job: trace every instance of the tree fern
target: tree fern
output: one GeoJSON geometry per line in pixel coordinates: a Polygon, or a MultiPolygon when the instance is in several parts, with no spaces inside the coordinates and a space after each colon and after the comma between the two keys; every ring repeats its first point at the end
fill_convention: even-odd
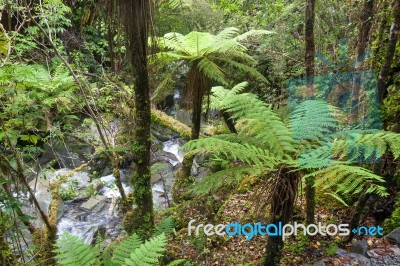
{"type": "MultiPolygon", "coordinates": [[[[226,86],[230,83],[226,69],[234,70],[235,69],[248,74],[258,79],[263,82],[266,82],[266,78],[254,68],[255,60],[247,53],[247,49],[241,42],[250,36],[270,34],[271,32],[263,30],[251,31],[241,35],[237,28],[230,27],[223,30],[216,35],[205,32],[191,32],[187,35],[183,35],[175,32],[165,34],[164,37],[159,39],[158,44],[163,51],[156,55],[157,63],[163,63],[168,64],[174,61],[181,61],[187,64],[189,68],[188,77],[188,85],[184,94],[192,104],[193,111],[192,115],[193,129],[192,138],[198,138],[201,118],[200,117],[202,101],[204,96],[208,96],[210,91],[210,82],[215,81],[226,86]]],[[[164,88],[158,87],[155,93],[160,94],[159,90],[164,88]]]]}
{"type": "Polygon", "coordinates": [[[196,153],[200,152],[209,154],[211,159],[237,161],[241,162],[238,166],[214,173],[200,181],[191,191],[203,194],[218,188],[228,180],[234,182],[248,170],[247,174],[261,175],[267,172],[273,171],[283,166],[292,168],[292,171],[306,170],[311,173],[304,177],[313,176],[317,178],[316,185],[321,187],[327,193],[344,202],[341,196],[357,194],[362,192],[373,193],[383,196],[387,195],[384,185],[384,179],[363,167],[352,165],[381,157],[384,152],[391,151],[397,159],[400,155],[400,135],[391,132],[358,130],[341,128],[339,111],[334,107],[323,101],[309,100],[298,105],[291,113],[289,123],[285,123],[275,112],[272,108],[254,95],[246,93],[240,93],[247,84],[241,82],[230,91],[220,87],[213,87],[211,101],[212,107],[228,112],[236,123],[237,133],[217,135],[207,138],[191,141],[184,145],[184,149],[196,153]],[[236,168],[238,177],[233,174],[236,168]]]}

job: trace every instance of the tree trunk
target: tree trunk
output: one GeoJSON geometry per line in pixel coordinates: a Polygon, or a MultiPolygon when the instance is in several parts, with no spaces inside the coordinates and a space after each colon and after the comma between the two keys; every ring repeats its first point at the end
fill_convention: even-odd
{"type": "MultiPolygon", "coordinates": [[[[306,94],[307,98],[313,98],[315,93],[314,83],[315,67],[314,59],[315,57],[314,29],[315,13],[315,0],[307,0],[306,13],[305,38],[305,43],[306,51],[305,55],[306,77],[306,94]]],[[[315,201],[315,186],[314,188],[315,178],[313,177],[308,177],[306,181],[305,187],[306,201],[306,222],[309,224],[314,223],[315,201]]]]}
{"type": "Polygon", "coordinates": [[[354,76],[351,95],[352,97],[350,122],[351,120],[352,124],[357,123],[359,115],[358,108],[359,110],[360,96],[360,90],[361,72],[364,67],[364,62],[366,50],[368,43],[371,27],[374,14],[373,10],[374,6],[374,0],[366,0],[360,15],[360,27],[358,39],[357,44],[357,56],[356,60],[354,76]]]}
{"type": "Polygon", "coordinates": [[[367,202],[370,197],[371,194],[367,194],[366,192],[363,192],[360,196],[354,211],[352,215],[352,217],[349,223],[350,229],[350,234],[345,241],[345,243],[350,243],[353,238],[355,234],[352,231],[353,228],[358,228],[361,216],[363,213],[367,202]]]}
{"type": "Polygon", "coordinates": [[[126,217],[125,222],[126,228],[129,233],[134,231],[144,238],[149,237],[154,227],[154,219],[152,195],[151,184],[150,159],[150,153],[151,137],[150,133],[151,119],[150,93],[149,88],[147,60],[147,52],[148,34],[152,24],[152,1],[144,0],[125,0],[119,2],[121,12],[123,16],[124,30],[125,28],[128,52],[131,56],[131,63],[134,71],[135,85],[134,90],[135,96],[135,130],[133,148],[134,155],[137,160],[137,170],[131,180],[132,185],[134,189],[133,195],[137,207],[126,217]]]}
{"type": "Polygon", "coordinates": [[[386,85],[396,48],[396,44],[400,33],[400,0],[394,0],[393,5],[392,14],[393,18],[393,22],[391,26],[390,31],[387,49],[386,55],[382,65],[381,70],[378,77],[378,81],[377,85],[379,94],[379,99],[381,104],[385,98],[387,94],[387,90],[386,85]]]}
{"type": "Polygon", "coordinates": [[[229,113],[225,112],[226,111],[221,111],[221,114],[228,128],[231,133],[237,133],[237,131],[235,127],[235,123],[234,122],[230,116],[229,113]]]}
{"type": "Polygon", "coordinates": [[[306,78],[306,97],[314,97],[314,77],[315,73],[314,66],[315,51],[314,34],[315,9],[315,0],[307,0],[306,7],[305,35],[305,56],[306,78]]]}
{"type": "MultiPolygon", "coordinates": [[[[270,223],[278,225],[280,221],[283,225],[289,222],[293,212],[295,198],[299,179],[299,174],[295,172],[291,172],[287,169],[282,169],[277,175],[278,181],[277,179],[276,185],[273,189],[272,193],[271,214],[271,219],[270,223]]],[[[264,262],[263,266],[275,266],[279,265],[281,258],[282,249],[284,244],[281,236],[269,236],[267,242],[266,249],[266,253],[264,262]]]]}
{"type": "Polygon", "coordinates": [[[192,105],[192,128],[191,139],[193,140],[199,138],[200,134],[201,121],[202,105],[204,94],[210,87],[210,83],[206,76],[195,67],[192,67],[188,75],[188,86],[187,90],[189,95],[187,96],[190,98],[192,105]]]}

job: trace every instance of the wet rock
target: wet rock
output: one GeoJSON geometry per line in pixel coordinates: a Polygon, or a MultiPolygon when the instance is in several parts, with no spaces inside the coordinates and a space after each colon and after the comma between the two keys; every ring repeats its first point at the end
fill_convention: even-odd
{"type": "Polygon", "coordinates": [[[58,161],[59,166],[62,168],[69,168],[73,169],[88,161],[95,150],[93,146],[86,142],[82,140],[72,136],[67,136],[62,140],[52,140],[45,144],[43,148],[43,152],[39,158],[39,162],[42,166],[54,159],[58,161]]]}
{"type": "Polygon", "coordinates": [[[400,227],[395,228],[392,232],[387,235],[386,234],[386,239],[390,241],[391,243],[396,244],[400,244],[400,227]]]}
{"type": "Polygon", "coordinates": [[[353,253],[359,254],[365,256],[367,256],[368,246],[368,244],[366,240],[364,239],[357,241],[352,244],[350,248],[350,251],[353,253]]]}
{"type": "Polygon", "coordinates": [[[152,123],[151,130],[152,135],[157,139],[163,142],[178,137],[178,134],[171,130],[167,128],[161,126],[155,123],[152,123]]]}
{"type": "Polygon", "coordinates": [[[108,157],[104,154],[96,154],[92,160],[90,162],[88,166],[88,170],[91,175],[99,177],[102,176],[108,175],[112,173],[112,171],[111,166],[110,168],[111,163],[108,157]]]}
{"type": "Polygon", "coordinates": [[[152,170],[151,183],[153,184],[163,179],[172,179],[173,177],[173,167],[170,163],[160,162],[162,163],[157,163],[152,165],[151,170],[152,170]]]}
{"type": "Polygon", "coordinates": [[[176,115],[175,115],[177,120],[189,126],[191,126],[192,122],[191,121],[191,111],[180,109],[176,111],[176,115]]]}
{"type": "Polygon", "coordinates": [[[74,191],[69,196],[74,200],[86,198],[88,197],[87,193],[87,189],[90,183],[90,178],[88,173],[84,172],[73,172],[69,169],[60,169],[52,173],[46,174],[47,179],[52,183],[59,179],[60,177],[64,176],[68,176],[66,181],[61,184],[61,189],[64,189],[66,191],[74,191]]]}
{"type": "Polygon", "coordinates": [[[171,164],[174,162],[178,163],[179,162],[176,156],[173,154],[169,152],[161,150],[160,150],[153,153],[152,152],[151,159],[151,164],[154,164],[158,162],[171,163],[171,164]]]}
{"type": "Polygon", "coordinates": [[[35,191],[33,192],[40,191],[49,191],[50,187],[50,183],[48,179],[38,178],[39,179],[34,179],[30,182],[29,183],[30,188],[31,188],[35,191]]]}
{"type": "MultiPolygon", "coordinates": [[[[43,210],[46,215],[49,215],[49,210],[52,197],[50,189],[50,181],[47,179],[33,179],[29,184],[29,185],[34,191],[36,200],[38,201],[41,210],[43,210]]],[[[65,209],[64,203],[62,199],[58,199],[57,219],[60,219],[64,213],[65,209]]],[[[28,207],[27,212],[27,213],[32,214],[36,212],[36,216],[40,218],[40,213],[38,212],[40,211],[35,208],[31,210],[30,211],[28,207]]],[[[43,220],[39,219],[36,222],[36,227],[40,227],[45,224],[41,221],[43,220]]]]}
{"type": "Polygon", "coordinates": [[[81,209],[89,211],[93,211],[96,207],[97,209],[103,207],[105,202],[107,198],[105,196],[99,195],[94,196],[96,197],[92,197],[90,198],[80,206],[81,209]]]}
{"type": "Polygon", "coordinates": [[[197,181],[201,180],[203,178],[211,173],[211,170],[208,168],[203,166],[202,164],[204,163],[205,159],[205,158],[204,154],[198,154],[194,157],[191,171],[191,175],[194,176],[197,181]]]}
{"type": "MultiPolygon", "coordinates": [[[[120,197],[120,194],[115,182],[117,182],[113,174],[106,176],[100,178],[100,180],[104,185],[100,192],[99,193],[104,196],[108,198],[116,198],[120,197]]],[[[122,185],[126,194],[129,194],[132,190],[127,184],[127,183],[122,182],[122,185]]],[[[121,177],[121,181],[128,179],[126,178],[127,174],[122,171],[120,173],[121,177]]]]}

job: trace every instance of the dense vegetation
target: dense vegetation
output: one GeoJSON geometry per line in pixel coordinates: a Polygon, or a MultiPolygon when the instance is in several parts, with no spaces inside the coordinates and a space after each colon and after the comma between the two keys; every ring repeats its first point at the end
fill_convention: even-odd
{"type": "Polygon", "coordinates": [[[348,224],[350,229],[362,226],[381,226],[386,236],[400,225],[400,0],[363,0],[351,1],[329,0],[258,0],[0,0],[0,265],[301,265],[323,260],[330,265],[366,265],[365,260],[393,265],[398,262],[400,238],[373,236],[351,232],[347,235],[290,236],[284,242],[281,236],[254,236],[249,242],[242,236],[191,234],[188,224],[192,220],[197,224],[263,223],[348,224]],[[370,251],[358,252],[356,247],[365,240],[370,251]],[[347,256],[346,250],[360,253],[362,257],[347,256]]]}

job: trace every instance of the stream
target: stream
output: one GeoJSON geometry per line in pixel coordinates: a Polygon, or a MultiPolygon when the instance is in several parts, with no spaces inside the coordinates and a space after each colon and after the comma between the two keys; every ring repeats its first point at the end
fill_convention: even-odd
{"type": "MultiPolygon", "coordinates": [[[[118,209],[118,202],[120,194],[115,184],[115,176],[111,174],[92,179],[86,171],[76,172],[62,185],[62,190],[72,192],[75,196],[70,200],[60,200],[59,204],[57,228],[59,237],[66,232],[70,233],[84,239],[86,243],[93,243],[98,233],[102,234],[108,242],[124,233],[122,226],[122,215],[118,209]]],[[[185,142],[174,134],[158,128],[158,134],[164,138],[159,142],[158,147],[151,155],[152,173],[151,177],[154,209],[159,210],[167,208],[172,202],[171,192],[174,179],[174,172],[179,168],[184,156],[179,147],[185,142]]],[[[30,185],[35,188],[35,192],[42,209],[48,211],[51,198],[49,187],[59,176],[67,173],[74,168],[69,166],[72,162],[83,163],[77,156],[67,150],[61,154],[57,154],[57,158],[62,158],[62,168],[53,172],[45,173],[46,179],[33,180],[30,185]]],[[[165,109],[166,113],[176,118],[179,111],[177,102],[181,95],[176,88],[172,96],[174,104],[165,109]]],[[[120,172],[124,190],[128,195],[133,189],[129,183],[129,179],[133,172],[128,169],[121,169],[120,172]]],[[[25,211],[33,216],[39,217],[34,207],[30,204],[25,207],[25,211]]],[[[39,218],[35,222],[36,226],[43,226],[39,218]]],[[[96,132],[92,132],[95,137],[96,132]]]]}
{"type": "MultiPolygon", "coordinates": [[[[107,239],[115,239],[122,232],[121,222],[123,217],[116,207],[117,200],[120,197],[119,192],[115,185],[115,176],[111,175],[101,177],[100,181],[105,185],[93,199],[68,201],[64,201],[64,212],[58,222],[58,235],[61,236],[65,231],[84,239],[86,243],[91,243],[98,232],[105,233],[107,239]],[[93,206],[87,206],[88,201],[92,201],[93,206]]],[[[168,207],[168,201],[172,200],[171,192],[173,181],[173,175],[164,175],[170,178],[163,178],[152,184],[153,200],[155,209],[159,210],[168,207]]],[[[179,151],[180,143],[178,138],[170,141],[163,142],[163,151],[174,155],[176,159],[169,162],[173,167],[182,162],[183,154],[179,151]]],[[[126,181],[127,180],[125,171],[121,169],[121,175],[125,192],[128,193],[133,190],[126,181]]],[[[85,185],[89,186],[89,183],[85,185]]]]}

